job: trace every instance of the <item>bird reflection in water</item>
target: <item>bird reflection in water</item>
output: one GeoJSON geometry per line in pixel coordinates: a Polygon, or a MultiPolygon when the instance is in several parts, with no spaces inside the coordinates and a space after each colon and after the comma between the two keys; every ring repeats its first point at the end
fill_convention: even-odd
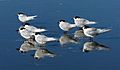
{"type": "Polygon", "coordinates": [[[75,30],[74,37],[74,38],[79,39],[85,37],[83,30],[77,30],[76,32],[75,30]]]}
{"type": "Polygon", "coordinates": [[[84,43],[82,51],[85,52],[87,52],[96,51],[94,50],[99,51],[103,51],[101,50],[105,51],[108,51],[112,49],[108,47],[107,47],[104,45],[98,43],[94,41],[89,41],[91,42],[86,42],[84,43]]]}
{"type": "Polygon", "coordinates": [[[37,49],[36,45],[38,44],[34,41],[34,38],[30,37],[32,38],[27,39],[29,40],[24,41],[22,45],[21,44],[20,48],[15,49],[22,53],[25,53],[31,50],[36,50],[37,49]]]}
{"type": "Polygon", "coordinates": [[[43,47],[39,47],[39,49],[38,47],[34,55],[35,60],[36,59],[40,59],[46,57],[54,57],[55,55],[55,54],[51,52],[47,49],[43,47]]]}
{"type": "Polygon", "coordinates": [[[79,44],[79,40],[75,39],[73,36],[66,34],[62,35],[59,39],[60,44],[63,48],[64,46],[64,45],[72,43],[75,44],[79,44]]]}
{"type": "Polygon", "coordinates": [[[51,52],[44,47],[39,47],[38,42],[37,44],[32,36],[31,38],[23,42],[23,43],[20,47],[20,48],[15,49],[17,50],[21,53],[27,53],[29,51],[35,51],[35,54],[32,56],[36,59],[39,59],[45,57],[46,56],[50,57],[54,57],[55,55],[55,54],[51,52]]]}

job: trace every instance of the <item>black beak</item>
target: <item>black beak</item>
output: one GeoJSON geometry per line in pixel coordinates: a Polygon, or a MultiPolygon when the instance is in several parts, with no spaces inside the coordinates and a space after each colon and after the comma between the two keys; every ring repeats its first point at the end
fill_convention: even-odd
{"type": "Polygon", "coordinates": [[[19,51],[21,49],[17,48],[15,49],[19,51]]]}
{"type": "Polygon", "coordinates": [[[34,54],[29,55],[33,57],[34,57],[34,54]]]}
{"type": "Polygon", "coordinates": [[[80,50],[83,50],[83,48],[80,48],[80,50]]]}
{"type": "Polygon", "coordinates": [[[15,30],[18,32],[20,30],[15,30]]]}

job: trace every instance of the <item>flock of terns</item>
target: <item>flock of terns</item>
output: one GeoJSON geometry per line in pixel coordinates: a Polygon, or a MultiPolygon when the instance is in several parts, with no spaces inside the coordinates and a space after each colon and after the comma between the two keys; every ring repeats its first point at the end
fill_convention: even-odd
{"type": "Polygon", "coordinates": [[[87,25],[93,24],[97,24],[96,22],[87,20],[88,19],[81,18],[78,16],[73,17],[74,23],[75,24],[72,24],[63,19],[58,22],[59,24],[59,28],[64,31],[63,32],[64,34],[59,38],[49,37],[41,33],[49,31],[46,29],[38,28],[29,24],[28,21],[34,20],[37,16],[38,15],[33,16],[29,16],[23,13],[17,13],[19,21],[21,21],[23,25],[19,27],[19,29],[17,31],[25,40],[19,49],[18,47],[17,50],[22,53],[25,53],[31,50],[36,50],[35,54],[32,56],[36,59],[39,59],[44,57],[45,56],[54,57],[55,55],[55,54],[51,52],[47,49],[46,50],[45,46],[48,42],[52,42],[55,41],[60,43],[60,45],[64,47],[64,45],[69,43],[80,44],[79,42],[80,38],[88,38],[89,40],[89,41],[84,43],[82,51],[85,52],[89,52],[93,50],[110,50],[110,48],[98,43],[92,40],[97,36],[97,35],[111,31],[111,29],[109,29],[103,28],[105,29],[99,28],[90,27],[87,25]],[[76,31],[75,32],[73,36],[72,36],[68,34],[68,30],[69,31],[73,28],[77,28],[75,27],[80,28],[76,31]]]}

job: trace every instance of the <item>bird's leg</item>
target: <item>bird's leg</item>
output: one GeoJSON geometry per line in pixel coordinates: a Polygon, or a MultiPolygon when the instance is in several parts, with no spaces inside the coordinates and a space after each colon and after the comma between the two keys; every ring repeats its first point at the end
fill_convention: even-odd
{"type": "Polygon", "coordinates": [[[18,30],[17,28],[16,32],[20,31],[18,30]]]}
{"type": "Polygon", "coordinates": [[[93,39],[93,38],[89,37],[89,39],[92,43],[93,39]]]}
{"type": "Polygon", "coordinates": [[[64,31],[64,34],[67,34],[68,31],[64,31]]]}
{"type": "Polygon", "coordinates": [[[45,47],[45,44],[41,45],[38,46],[42,47],[45,47]]]}
{"type": "Polygon", "coordinates": [[[23,27],[25,24],[25,22],[23,22],[22,25],[23,27]]]}
{"type": "Polygon", "coordinates": [[[79,30],[82,30],[82,27],[79,27],[79,30]]]}

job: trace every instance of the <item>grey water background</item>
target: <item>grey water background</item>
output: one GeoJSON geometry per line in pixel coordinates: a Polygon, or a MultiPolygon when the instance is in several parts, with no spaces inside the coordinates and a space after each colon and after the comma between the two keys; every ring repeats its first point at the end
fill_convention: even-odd
{"type": "MultiPolygon", "coordinates": [[[[120,0],[0,0],[0,70],[31,70],[35,69],[46,70],[73,70],[89,70],[87,69],[94,70],[120,70],[120,42],[120,0]],[[41,26],[53,32],[46,34],[49,36],[51,36],[59,38],[62,34],[62,30],[59,29],[58,24],[58,20],[63,19],[65,19],[70,22],[73,22],[72,17],[76,15],[91,20],[97,21],[99,23],[95,25],[91,25],[94,27],[102,27],[111,28],[112,30],[111,32],[97,36],[94,40],[105,45],[111,48],[111,51],[96,51],[88,53],[84,53],[79,49],[83,47],[84,41],[84,40],[80,41],[81,45],[68,45],[67,47],[63,48],[60,47],[59,43],[56,42],[50,43],[46,46],[49,50],[56,54],[56,57],[52,58],[46,58],[48,57],[39,60],[35,60],[32,56],[29,56],[35,52],[30,52],[26,54],[22,54],[15,50],[23,43],[24,39],[14,30],[18,29],[21,24],[17,18],[17,13],[19,12],[24,12],[29,15],[38,15],[38,16],[34,21],[30,21],[30,24],[37,26],[41,26]]],[[[70,33],[74,33],[73,29],[70,33]]]]}

